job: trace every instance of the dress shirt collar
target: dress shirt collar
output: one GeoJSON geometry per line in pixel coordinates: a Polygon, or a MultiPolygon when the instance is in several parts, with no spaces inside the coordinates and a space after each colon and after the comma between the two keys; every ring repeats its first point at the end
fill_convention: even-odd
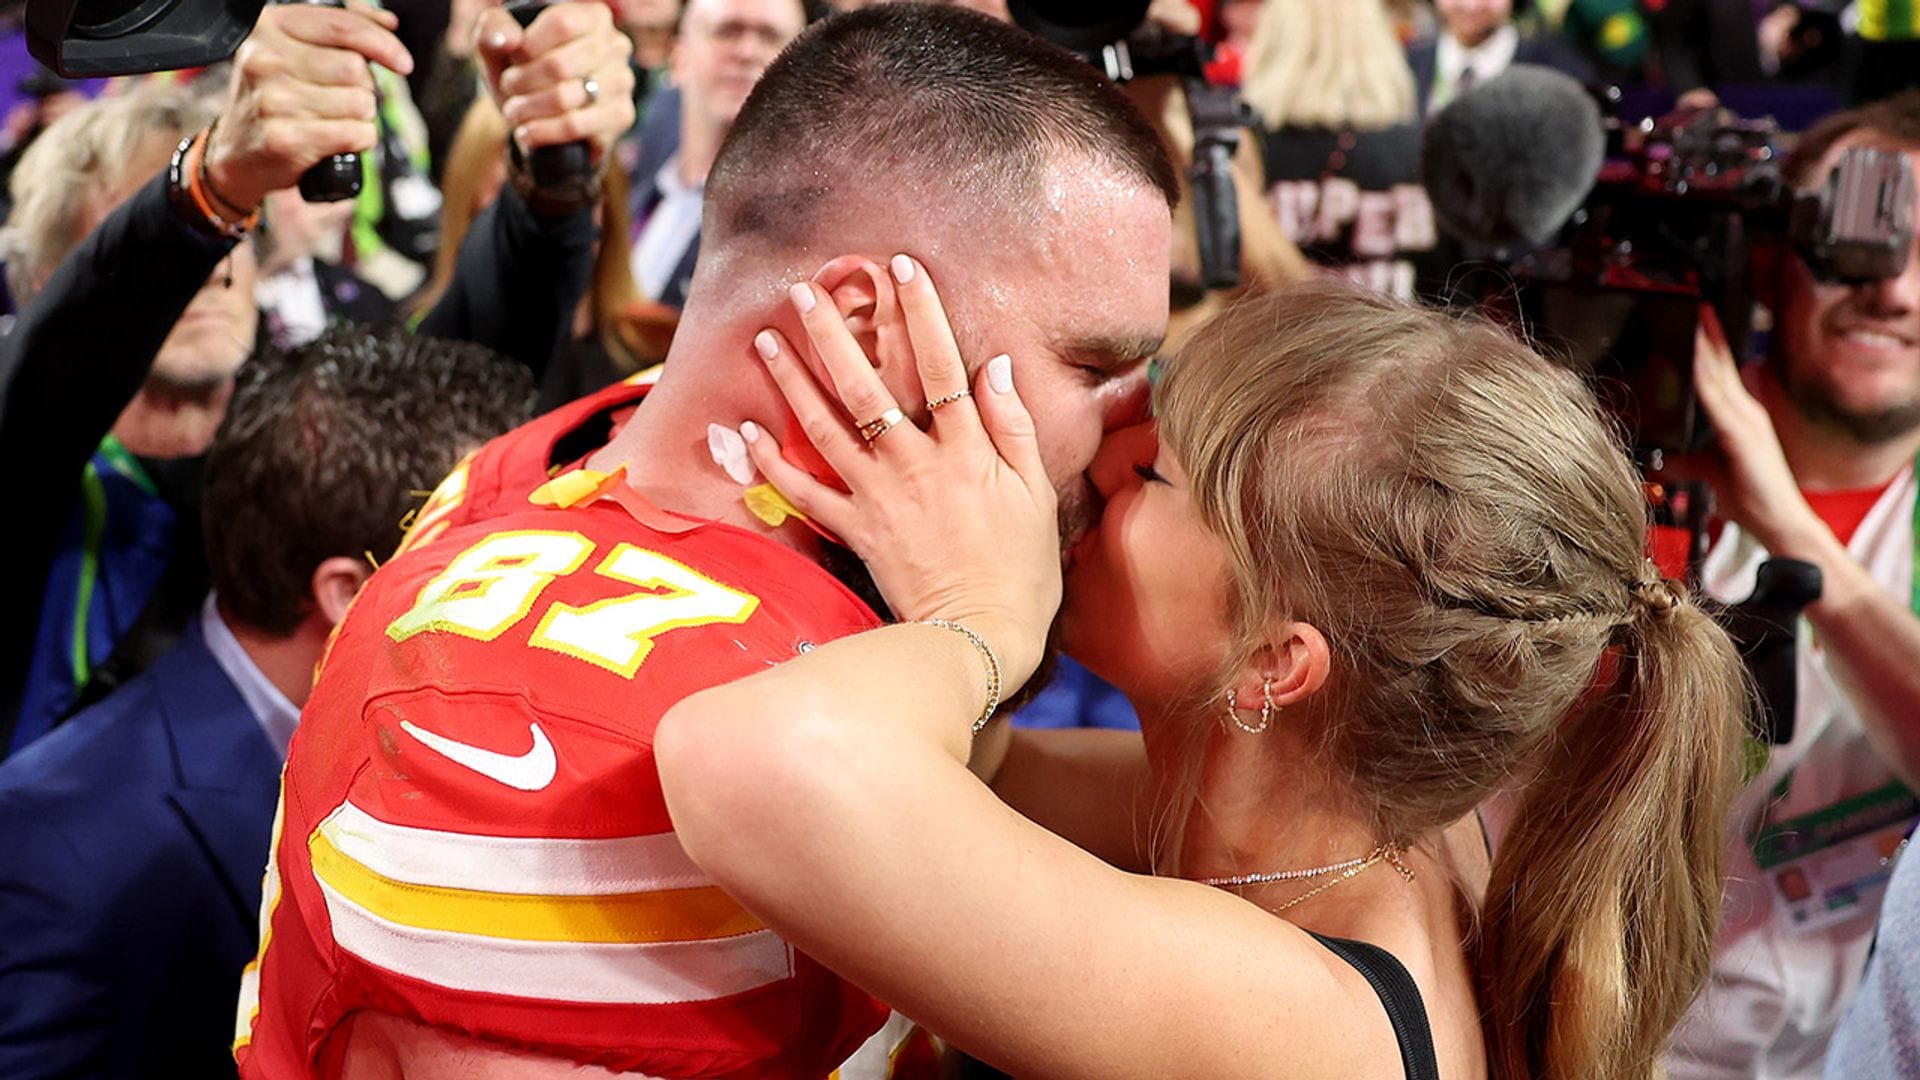
{"type": "Polygon", "coordinates": [[[1448,32],[1441,32],[1436,48],[1436,70],[1446,86],[1458,85],[1461,74],[1470,66],[1475,73],[1476,81],[1483,81],[1499,75],[1514,62],[1520,41],[1519,31],[1510,21],[1496,30],[1476,47],[1468,49],[1448,32]]]}
{"type": "Polygon", "coordinates": [[[220,615],[214,595],[210,593],[203,606],[201,624],[205,642],[216,663],[232,682],[263,730],[280,759],[285,761],[289,743],[299,719],[299,709],[267,677],[257,666],[220,615]]]}

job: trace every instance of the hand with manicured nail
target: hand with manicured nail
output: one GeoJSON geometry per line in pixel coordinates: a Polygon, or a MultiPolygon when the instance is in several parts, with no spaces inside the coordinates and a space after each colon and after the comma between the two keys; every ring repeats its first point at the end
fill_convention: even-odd
{"type": "Polygon", "coordinates": [[[836,308],[810,282],[794,286],[793,303],[831,383],[823,388],[779,331],[765,329],[753,342],[809,440],[847,485],[845,494],[786,461],[767,425],[748,422],[741,430],[756,466],[798,509],[844,540],[861,557],[896,615],[905,620],[944,618],[961,622],[984,636],[998,653],[1011,692],[1037,668],[1062,591],[1055,495],[1040,456],[1033,421],[1017,393],[1013,360],[1002,354],[982,366],[972,385],[937,293],[923,266],[903,256],[894,259],[895,295],[927,401],[941,403],[929,413],[923,402],[896,402],[836,308]],[[926,415],[925,430],[907,414],[926,415]]]}

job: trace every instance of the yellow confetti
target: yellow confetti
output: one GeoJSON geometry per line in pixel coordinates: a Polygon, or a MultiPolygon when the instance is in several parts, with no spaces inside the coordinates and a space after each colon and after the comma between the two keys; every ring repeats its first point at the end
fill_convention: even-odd
{"type": "Polygon", "coordinates": [[[566,472],[535,489],[529,496],[529,501],[535,505],[567,508],[589,501],[605,490],[609,482],[621,474],[610,474],[582,468],[566,472]]]}
{"type": "Polygon", "coordinates": [[[772,484],[763,484],[746,490],[743,494],[743,502],[756,517],[770,527],[778,527],[790,518],[806,521],[806,515],[799,510],[780,492],[772,484]]]}

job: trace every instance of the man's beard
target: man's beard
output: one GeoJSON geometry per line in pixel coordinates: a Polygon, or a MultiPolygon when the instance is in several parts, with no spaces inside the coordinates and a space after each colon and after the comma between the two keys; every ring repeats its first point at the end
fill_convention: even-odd
{"type": "MultiPolygon", "coordinates": [[[[822,542],[820,562],[824,569],[888,623],[899,621],[882,595],[866,566],[851,550],[834,543],[822,542]]],[[[1057,494],[1057,519],[1062,551],[1067,553],[1099,521],[1103,502],[1082,477],[1073,489],[1057,494]]],[[[1047,687],[1058,670],[1060,654],[1061,611],[1057,609],[1049,626],[1041,661],[1035,672],[1016,693],[1003,699],[999,712],[1010,714],[1022,708],[1047,687]]]]}
{"type": "Polygon", "coordinates": [[[1814,425],[1841,432],[1858,445],[1877,446],[1908,436],[1920,427],[1920,399],[1869,412],[1850,409],[1841,404],[1832,387],[1820,378],[1801,380],[1790,370],[1790,365],[1776,357],[1772,367],[1783,391],[1798,412],[1814,425]]]}

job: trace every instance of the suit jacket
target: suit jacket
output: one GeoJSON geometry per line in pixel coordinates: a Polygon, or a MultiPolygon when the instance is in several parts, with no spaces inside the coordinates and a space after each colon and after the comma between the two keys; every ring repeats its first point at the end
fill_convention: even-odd
{"type": "MultiPolygon", "coordinates": [[[[677,87],[665,86],[654,94],[641,125],[638,155],[631,179],[631,209],[636,235],[662,197],[656,178],[660,170],[679,149],[680,135],[681,94],[677,87]]],[[[697,258],[700,238],[697,232],[673,270],[662,296],[652,298],[675,309],[683,307],[697,258]]]]}
{"type": "MultiPolygon", "coordinates": [[[[1536,65],[1553,69],[1583,82],[1596,77],[1592,64],[1557,34],[1526,34],[1522,33],[1512,63],[1536,65]]],[[[1406,57],[1414,76],[1418,115],[1425,117],[1437,74],[1437,40],[1428,39],[1409,45],[1406,57]]]]}
{"type": "Polygon", "coordinates": [[[138,679],[0,765],[0,989],[0,1077],[212,1077],[236,1075],[230,1052],[240,973],[255,951],[258,913],[281,762],[255,717],[210,653],[197,621],[181,643],[138,679]]]}

